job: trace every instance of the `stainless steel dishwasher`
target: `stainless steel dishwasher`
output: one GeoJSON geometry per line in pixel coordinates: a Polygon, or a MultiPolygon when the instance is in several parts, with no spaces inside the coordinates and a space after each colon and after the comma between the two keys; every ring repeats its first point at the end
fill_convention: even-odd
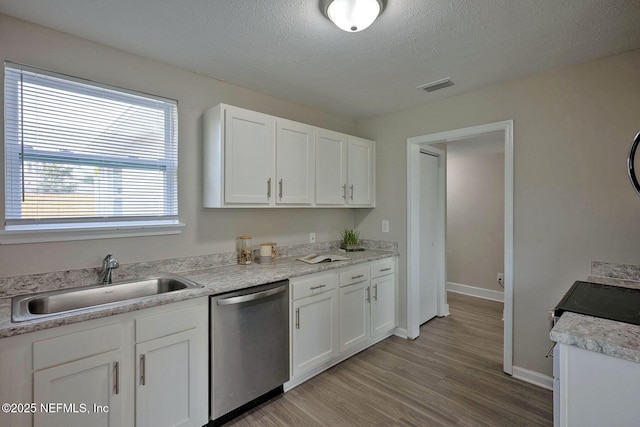
{"type": "Polygon", "coordinates": [[[221,424],[269,396],[282,392],[282,384],[289,380],[289,284],[286,280],[229,293],[213,296],[211,300],[210,379],[211,388],[210,393],[210,417],[215,426],[221,424]]]}

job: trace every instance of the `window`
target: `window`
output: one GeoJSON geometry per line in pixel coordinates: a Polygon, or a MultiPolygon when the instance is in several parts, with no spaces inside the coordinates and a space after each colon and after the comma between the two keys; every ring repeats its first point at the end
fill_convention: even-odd
{"type": "Polygon", "coordinates": [[[177,183],[177,102],[5,62],[5,230],[62,229],[145,226],[178,224],[177,183]]]}

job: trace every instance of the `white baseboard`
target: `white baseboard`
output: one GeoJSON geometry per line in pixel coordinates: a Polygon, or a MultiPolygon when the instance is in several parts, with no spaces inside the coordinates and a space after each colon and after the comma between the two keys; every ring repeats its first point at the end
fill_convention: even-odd
{"type": "Polygon", "coordinates": [[[467,295],[476,297],[495,301],[504,302],[504,293],[500,291],[491,290],[477,287],[460,284],[451,282],[447,282],[446,289],[448,291],[467,295]]]}
{"type": "Polygon", "coordinates": [[[513,366],[513,377],[532,384],[549,390],[553,390],[553,378],[547,375],[538,372],[515,366],[513,366]]]}
{"type": "Polygon", "coordinates": [[[399,328],[399,327],[394,330],[393,334],[401,338],[407,339],[408,337],[408,330],[404,328],[399,328]]]}

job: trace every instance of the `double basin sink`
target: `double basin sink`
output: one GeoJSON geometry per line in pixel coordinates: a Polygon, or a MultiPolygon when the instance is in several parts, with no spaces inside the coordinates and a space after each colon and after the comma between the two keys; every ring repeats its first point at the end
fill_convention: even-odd
{"type": "Polygon", "coordinates": [[[137,279],[105,285],[100,284],[82,287],[19,296],[12,298],[12,322],[19,322],[37,319],[48,316],[67,313],[112,303],[128,301],[133,299],[169,293],[188,289],[201,288],[202,286],[180,276],[165,276],[156,278],[137,279]]]}

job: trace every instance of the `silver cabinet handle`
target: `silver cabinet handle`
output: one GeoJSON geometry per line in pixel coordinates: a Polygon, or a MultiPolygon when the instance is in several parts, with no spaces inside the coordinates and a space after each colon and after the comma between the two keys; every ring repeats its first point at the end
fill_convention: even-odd
{"type": "Polygon", "coordinates": [[[363,274],[359,274],[361,275],[352,276],[352,280],[353,280],[364,277],[364,275],[363,274]]]}
{"type": "Polygon", "coordinates": [[[392,269],[390,268],[384,268],[380,270],[380,272],[389,271],[392,269]]]}
{"type": "Polygon", "coordinates": [[[377,297],[377,284],[376,284],[373,286],[374,290],[374,299],[376,302],[378,298],[377,297]]]}
{"type": "Polygon", "coordinates": [[[267,198],[270,199],[271,197],[271,179],[270,177],[267,181],[267,198]]]}
{"type": "Polygon", "coordinates": [[[145,355],[143,354],[141,355],[140,356],[140,383],[143,387],[144,386],[146,382],[145,377],[145,368],[146,370],[145,361],[145,355]]]}
{"type": "Polygon", "coordinates": [[[114,376],[113,385],[113,393],[116,395],[120,394],[119,393],[119,362],[115,361],[113,367],[113,378],[114,376]]]}
{"type": "Polygon", "coordinates": [[[350,199],[353,200],[354,196],[354,185],[351,185],[350,188],[350,199]]]}
{"type": "Polygon", "coordinates": [[[283,179],[280,179],[279,184],[279,198],[282,199],[283,193],[283,179]]]}
{"type": "Polygon", "coordinates": [[[296,329],[300,329],[300,310],[298,307],[296,310],[296,329]]]}
{"type": "Polygon", "coordinates": [[[345,183],[342,187],[343,192],[342,194],[342,198],[345,199],[346,199],[346,185],[345,183]]]}
{"type": "Polygon", "coordinates": [[[310,290],[320,289],[321,288],[326,287],[326,285],[322,284],[324,285],[321,285],[310,287],[310,290]]]}
{"type": "Polygon", "coordinates": [[[556,343],[554,343],[549,349],[546,354],[545,357],[546,358],[553,358],[553,351],[555,347],[556,343]]]}
{"type": "Polygon", "coordinates": [[[283,292],[287,289],[288,285],[284,285],[274,288],[259,292],[243,295],[232,297],[225,298],[217,300],[217,305],[220,306],[237,304],[245,302],[252,301],[265,298],[269,296],[277,294],[283,292]]]}
{"type": "Polygon", "coordinates": [[[370,288],[368,287],[365,288],[366,292],[366,302],[369,302],[370,304],[370,288]]]}

